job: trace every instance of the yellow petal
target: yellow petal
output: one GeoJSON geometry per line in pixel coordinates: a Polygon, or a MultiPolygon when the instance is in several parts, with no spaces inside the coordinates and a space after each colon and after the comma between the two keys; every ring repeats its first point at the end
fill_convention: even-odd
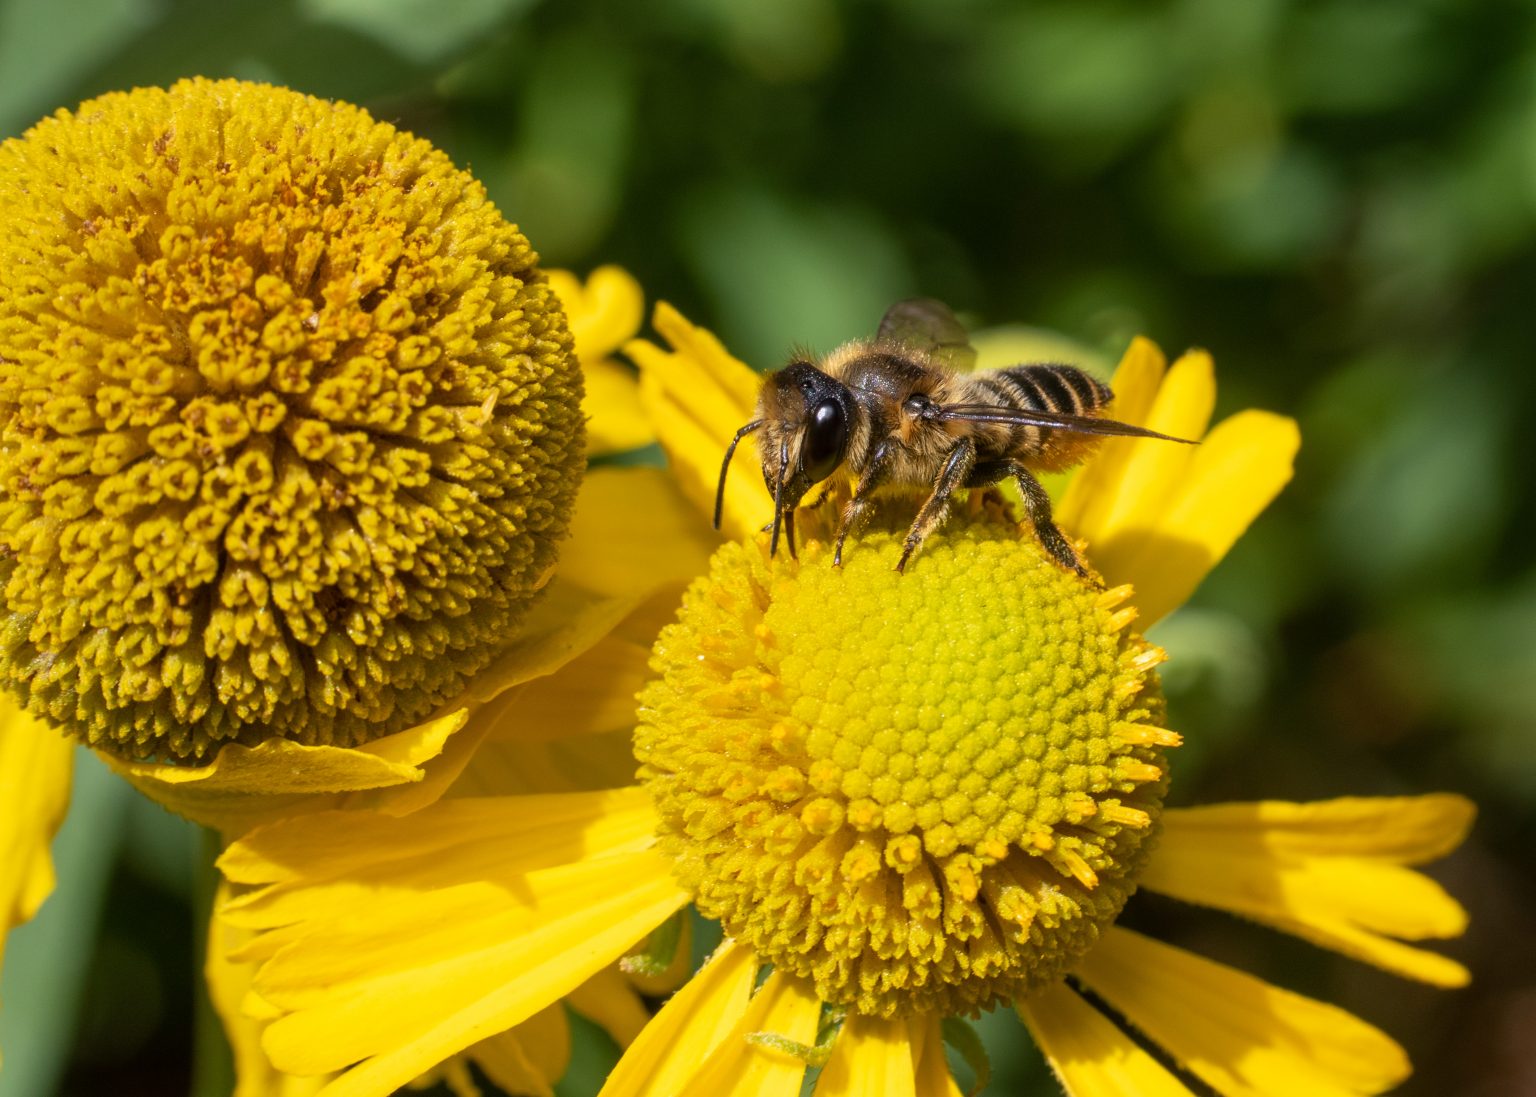
{"type": "Polygon", "coordinates": [[[583,371],[584,389],[583,408],[589,418],[587,436],[588,453],[599,455],[620,452],[649,444],[655,437],[639,403],[637,378],[633,370],[609,357],[637,333],[643,318],[643,293],[637,281],[621,268],[609,265],[592,271],[584,285],[571,271],[548,270],[549,284],[561,301],[583,371]]]}
{"type": "Polygon", "coordinates": [[[655,434],[641,404],[638,376],[634,369],[613,359],[583,360],[585,392],[582,406],[588,417],[587,432],[588,453],[594,457],[624,452],[648,445],[655,441],[655,434]]]}
{"type": "MultiPolygon", "coordinates": [[[[1097,566],[1097,551],[1126,530],[1154,526],[1161,511],[1177,491],[1197,448],[1155,439],[1125,439],[1129,446],[1118,478],[1100,487],[1108,495],[1100,521],[1083,527],[1073,527],[1073,532],[1089,540],[1097,566]]],[[[1214,367],[1208,353],[1193,350],[1176,361],[1163,377],[1141,426],[1175,437],[1198,440],[1204,436],[1215,401],[1214,367]]],[[[1139,372],[1149,372],[1144,365],[1139,372]]]]}
{"type": "Polygon", "coordinates": [[[1462,844],[1475,818],[1476,806],[1464,796],[1448,793],[1398,797],[1346,797],[1314,802],[1256,801],[1171,809],[1164,813],[1164,842],[1179,841],[1240,854],[1259,848],[1277,853],[1297,855],[1370,857],[1392,863],[1415,865],[1441,858],[1462,844]]]}
{"type": "MultiPolygon", "coordinates": [[[[648,414],[669,456],[669,469],[678,487],[703,520],[711,522],[722,462],[735,431],[723,435],[696,422],[668,395],[653,391],[653,382],[642,376],[642,395],[648,414]]],[[[756,446],[750,442],[737,446],[727,478],[723,499],[721,529],[726,537],[738,540],[749,538],[763,523],[764,504],[771,513],[771,499],[763,488],[763,476],[756,446]]]]}
{"type": "MultiPolygon", "coordinates": [[[[1139,627],[1144,629],[1184,602],[1208,573],[1291,478],[1300,436],[1294,420],[1260,411],[1244,411],[1220,423],[1196,449],[1146,440],[1137,444],[1181,451],[1177,461],[1163,451],[1159,459],[1168,481],[1146,486],[1150,505],[1132,509],[1117,525],[1112,519],[1090,545],[1090,555],[1110,586],[1129,582],[1135,586],[1139,627]]],[[[1160,471],[1142,452],[1136,459],[1147,462],[1147,476],[1160,471]]]]}
{"type": "Polygon", "coordinates": [[[914,1042],[911,1026],[923,1022],[904,1019],[887,1020],[851,1014],[838,1035],[831,1055],[815,1087],[816,1097],[916,1097],[914,1042]]]}
{"type": "MultiPolygon", "coordinates": [[[[617,597],[646,593],[668,583],[687,582],[702,572],[719,542],[706,516],[690,504],[666,470],[648,468],[607,468],[591,470],[583,483],[569,541],[562,547],[558,582],[569,582],[586,590],[617,597]]],[[[719,452],[713,459],[718,469],[719,452]]]]}
{"type": "Polygon", "coordinates": [[[642,790],[635,788],[605,792],[441,801],[405,819],[368,811],[339,811],[264,826],[229,847],[217,865],[231,882],[249,886],[222,908],[223,916],[253,928],[274,927],[359,909],[358,905],[396,896],[409,897],[462,883],[491,882],[508,891],[509,901],[526,894],[526,875],[590,858],[620,855],[645,849],[657,825],[654,810],[642,790]]]}
{"type": "MultiPolygon", "coordinates": [[[[261,1048],[260,1037],[266,1026],[265,1020],[252,1017],[241,1008],[250,991],[254,964],[233,962],[228,955],[247,941],[249,933],[213,917],[208,929],[205,975],[211,1000],[220,1019],[234,1059],[236,1083],[233,1097],[313,1097],[328,1080],[327,1076],[301,1077],[282,1073],[274,1068],[261,1048]]],[[[216,894],[215,907],[229,898],[228,884],[221,883],[216,894]]]]}
{"type": "Polygon", "coordinates": [[[917,1062],[915,1085],[916,1097],[963,1097],[962,1092],[951,1074],[946,1055],[940,1020],[938,1016],[929,1016],[925,1021],[917,1062]]]}
{"type": "Polygon", "coordinates": [[[549,284],[560,300],[576,345],[576,352],[585,370],[592,363],[610,356],[635,335],[643,321],[643,292],[638,282],[621,267],[606,265],[593,270],[583,285],[573,273],[563,270],[546,271],[549,284]]]}
{"type": "Polygon", "coordinates": [[[1195,1097],[1188,1089],[1111,1021],[1062,982],[1015,1005],[1069,1097],[1195,1097]]]}
{"type": "Polygon", "coordinates": [[[664,587],[605,632],[591,647],[551,674],[526,684],[523,688],[502,695],[475,714],[471,725],[489,721],[492,740],[516,739],[528,741],[632,730],[636,711],[635,696],[651,676],[649,662],[651,649],[661,628],[675,617],[683,588],[681,583],[664,587]]]}
{"type": "Polygon", "coordinates": [[[1405,1079],[1411,1069],[1401,1048],[1383,1033],[1341,1009],[1272,986],[1245,973],[1117,927],[1107,932],[1074,973],[1140,1030],[1169,1051],[1174,1058],[1227,1097],[1351,1097],[1382,1092],[1405,1079]]]}
{"type": "Polygon", "coordinates": [[[0,920],[0,957],[3,957],[3,938],[9,928],[32,918],[54,886],[55,878],[49,845],[65,815],[69,801],[74,744],[55,729],[31,717],[7,695],[0,696],[0,920]]]}
{"type": "Polygon", "coordinates": [[[426,776],[426,764],[440,755],[450,737],[465,725],[468,712],[456,711],[357,748],[304,745],[272,739],[251,748],[237,743],[223,746],[208,765],[196,767],[130,762],[102,753],[103,761],[142,792],[179,814],[233,837],[265,822],[303,812],[331,809],[345,802],[340,794],[419,782],[426,776]]]}
{"type": "MultiPolygon", "coordinates": [[[[711,514],[721,462],[731,438],[753,415],[761,380],[753,370],[729,354],[712,334],[691,324],[665,302],[659,302],[652,323],[672,348],[670,352],[641,339],[626,345],[625,353],[641,368],[641,401],[669,458],[676,480],[701,513],[711,514]]],[[[761,506],[761,490],[751,495],[745,489],[762,480],[753,445],[738,448],[728,489],[727,514],[730,536],[746,537],[761,506]]]]}
{"type": "Polygon", "coordinates": [[[0,965],[4,964],[5,942],[11,928],[33,917],[56,885],[50,844],[66,813],[69,801],[75,745],[59,732],[26,714],[7,694],[0,697],[0,965]]]}
{"type": "Polygon", "coordinates": [[[540,794],[550,792],[596,791],[634,784],[636,769],[629,728],[609,732],[578,735],[552,740],[522,740],[515,737],[489,739],[481,744],[473,760],[448,794],[451,798],[540,794]]]}
{"type": "Polygon", "coordinates": [[[767,1035],[808,1046],[816,1044],[822,1004],[807,984],[776,972],[763,984],[735,1026],[702,1064],[698,1071],[679,1092],[679,1097],[799,1097],[807,1063],[788,1051],[748,1040],[748,1036],[767,1035]]]}
{"type": "MultiPolygon", "coordinates": [[[[1083,467],[1076,473],[1055,512],[1060,524],[1079,535],[1096,539],[1117,498],[1117,488],[1136,449],[1136,440],[1129,438],[1107,438],[1083,467]]],[[[1116,419],[1134,425],[1144,425],[1166,370],[1166,361],[1160,349],[1148,339],[1138,336],[1131,342],[1110,383],[1115,394],[1109,413],[1116,419]]]]}
{"type": "Polygon", "coordinates": [[[651,852],[594,859],[529,876],[527,883],[536,906],[528,909],[490,892],[489,885],[460,885],[426,900],[391,903],[374,932],[315,932],[287,945],[262,968],[257,980],[258,993],[288,1014],[270,1025],[263,1043],[276,1065],[296,1073],[323,1072],[358,1062],[323,1091],[329,1097],[387,1094],[439,1061],[497,1031],[515,1024],[570,992],[688,900],[669,880],[668,862],[651,852]],[[412,964],[369,962],[385,950],[413,955],[412,964]]]}
{"type": "Polygon", "coordinates": [[[598,972],[567,995],[566,999],[573,1008],[605,1030],[621,1048],[629,1045],[645,1027],[650,1015],[639,995],[616,965],[598,972]]]}
{"type": "Polygon", "coordinates": [[[757,399],[760,381],[755,371],[728,352],[718,338],[705,329],[692,324],[667,302],[658,302],[653,315],[653,326],[672,348],[668,353],[640,340],[626,345],[625,354],[645,359],[637,362],[645,375],[654,378],[693,419],[727,437],[748,419],[757,399]]]}
{"type": "Polygon", "coordinates": [[[667,862],[649,848],[656,822],[643,791],[536,797],[441,801],[404,819],[355,810],[285,822],[261,829],[231,847],[219,862],[228,879],[251,887],[222,905],[219,916],[233,925],[268,929],[233,957],[263,961],[254,985],[262,1000],[281,1014],[267,1029],[263,1044],[277,1067],[296,1075],[345,1071],[323,1091],[328,1095],[387,1094],[447,1058],[545,1008],[606,967],[688,900],[671,880],[667,862]]]}
{"type": "Polygon", "coordinates": [[[1459,796],[1434,796],[1376,799],[1350,798],[1311,804],[1267,802],[1172,810],[1164,814],[1164,836],[1143,878],[1143,886],[1194,903],[1232,911],[1397,973],[1442,986],[1461,986],[1469,979],[1465,967],[1445,957],[1401,944],[1383,935],[1409,939],[1456,936],[1465,930],[1466,912],[1436,882],[1403,866],[1441,856],[1460,842],[1472,820],[1473,805],[1459,796]]]}
{"type": "Polygon", "coordinates": [[[570,1059],[570,1033],[563,1007],[557,1004],[539,1011],[522,1024],[472,1045],[464,1054],[475,1062],[491,1081],[505,1093],[537,1095],[543,1097],[553,1094],[553,1086],[564,1074],[570,1059]]]}
{"type": "Polygon", "coordinates": [[[697,1069],[740,1023],[749,1005],[759,964],[751,950],[727,940],[698,973],[661,1009],[630,1046],[607,1079],[598,1097],[670,1097],[678,1092],[697,1069]]]}

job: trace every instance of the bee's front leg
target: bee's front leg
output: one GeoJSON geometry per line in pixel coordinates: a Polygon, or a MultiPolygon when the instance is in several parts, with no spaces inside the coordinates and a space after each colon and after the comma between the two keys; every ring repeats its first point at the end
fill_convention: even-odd
{"type": "Polygon", "coordinates": [[[947,515],[949,503],[953,492],[965,483],[975,466],[977,453],[975,444],[966,438],[956,444],[936,479],[930,495],[920,509],[908,533],[902,554],[895,569],[902,573],[908,561],[929,534],[941,525],[947,515]]]}
{"type": "Polygon", "coordinates": [[[874,492],[884,480],[890,458],[895,450],[890,438],[880,442],[873,451],[860,477],[853,496],[845,506],[839,526],[833,560],[834,566],[841,566],[843,546],[847,537],[861,526],[866,517],[874,492]]]}

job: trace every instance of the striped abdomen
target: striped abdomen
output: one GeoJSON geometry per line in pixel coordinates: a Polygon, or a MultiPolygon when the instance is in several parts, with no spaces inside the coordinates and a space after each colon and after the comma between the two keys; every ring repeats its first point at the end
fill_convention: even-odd
{"type": "MultiPolygon", "coordinates": [[[[1018,365],[974,374],[971,379],[974,394],[984,393],[1003,408],[1027,411],[1041,411],[1083,418],[1101,417],[1114,396],[1110,388],[1082,370],[1065,364],[1018,365]]],[[[1006,455],[1026,460],[1031,466],[1049,471],[1068,468],[1084,459],[1099,441],[1097,437],[1061,429],[1016,425],[1007,428],[1006,455]]]]}

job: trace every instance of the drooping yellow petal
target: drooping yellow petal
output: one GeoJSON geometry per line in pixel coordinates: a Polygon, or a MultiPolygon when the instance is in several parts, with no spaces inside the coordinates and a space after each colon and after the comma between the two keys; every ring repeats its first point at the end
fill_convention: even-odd
{"type": "Polygon", "coordinates": [[[528,874],[589,859],[644,851],[657,824],[653,808],[639,789],[600,792],[441,801],[405,819],[367,811],[333,812],[265,826],[230,846],[217,862],[226,879],[248,887],[221,908],[223,917],[251,928],[271,928],[377,903],[385,897],[410,897],[463,883],[488,882],[502,887],[511,902],[525,898],[528,874]]]}
{"type": "MultiPolygon", "coordinates": [[[[310,1097],[320,1091],[330,1078],[326,1076],[302,1077],[283,1073],[274,1068],[261,1048],[260,1041],[267,1019],[250,1016],[242,1007],[250,991],[255,964],[233,961],[229,956],[249,939],[249,932],[216,918],[210,919],[204,970],[210,997],[232,1052],[236,1077],[233,1097],[310,1097]]],[[[229,898],[229,885],[221,882],[215,900],[215,907],[229,898]]]]}
{"type": "Polygon", "coordinates": [[[227,923],[270,930],[236,953],[235,959],[266,960],[256,983],[262,999],[284,1014],[267,1032],[266,1047],[280,1068],[296,1074],[325,1073],[368,1060],[340,1077],[328,1093],[386,1093],[455,1053],[551,1004],[614,960],[686,899],[669,881],[666,865],[646,849],[656,822],[643,795],[633,792],[441,802],[403,819],[362,812],[342,812],[266,827],[230,848],[220,864],[231,879],[254,887],[220,908],[227,923]]]}
{"type": "MultiPolygon", "coordinates": [[[[690,500],[703,514],[711,514],[720,466],[727,446],[735,432],[752,418],[760,383],[756,372],[729,354],[713,334],[691,324],[666,302],[658,302],[652,324],[671,347],[669,351],[641,339],[629,343],[624,351],[641,369],[641,400],[669,457],[672,472],[690,500]]],[[[732,486],[728,487],[726,527],[731,537],[747,537],[760,506],[761,477],[753,445],[740,446],[732,466],[732,486]],[[756,483],[758,494],[745,490],[756,483]]]]}
{"type": "Polygon", "coordinates": [[[655,823],[643,795],[631,790],[618,793],[440,802],[403,820],[352,812],[268,827],[232,847],[220,863],[232,880],[265,885],[226,904],[220,915],[237,924],[274,927],[236,957],[264,960],[254,984],[261,999],[283,1014],[268,1027],[263,1045],[278,1068],[297,1074],[343,1071],[323,1092],[329,1097],[383,1096],[450,1056],[543,1010],[615,960],[688,900],[671,881],[667,862],[648,847],[655,823]]]}
{"type": "Polygon", "coordinates": [[[1170,810],[1165,814],[1163,839],[1142,878],[1143,886],[1194,903],[1232,911],[1397,973],[1442,986],[1462,986],[1470,977],[1463,966],[1448,958],[1392,940],[1456,936],[1465,930],[1466,912],[1436,882],[1406,867],[1440,856],[1460,843],[1470,825],[1474,807],[1461,796],[1443,795],[1375,799],[1349,798],[1310,804],[1267,802],[1170,810]]]}
{"type": "Polygon", "coordinates": [[[831,1055],[815,1087],[816,1097],[916,1097],[916,1042],[923,1038],[921,1027],[915,1035],[912,1028],[923,1024],[923,1020],[893,1019],[888,1020],[854,1014],[849,1016],[838,1035],[831,1055]]]}
{"type": "Polygon", "coordinates": [[[931,1014],[923,1023],[924,1028],[917,1058],[915,1085],[915,1097],[964,1097],[950,1070],[945,1052],[940,1017],[931,1014]]]}
{"type": "Polygon", "coordinates": [[[1188,1088],[1100,1012],[1062,982],[1015,1005],[1069,1097],[1193,1097],[1188,1088]]]}
{"type": "Polygon", "coordinates": [[[1385,1034],[1343,1010],[1270,985],[1250,975],[1118,927],[1108,931],[1075,973],[1142,1032],[1164,1047],[1183,1065],[1228,1097],[1352,1097],[1379,1093],[1404,1080],[1411,1068],[1402,1049],[1385,1034]]]}
{"type": "Polygon", "coordinates": [[[768,1036],[807,1046],[815,1045],[822,1004],[808,984],[776,972],[767,979],[736,1024],[679,1092],[679,1097],[798,1097],[807,1063],[787,1049],[769,1046],[747,1037],[768,1036]]]}
{"type": "Polygon", "coordinates": [[[138,789],[176,813],[231,836],[241,834],[257,825],[303,812],[330,809],[343,803],[342,794],[419,782],[426,777],[426,765],[442,753],[449,738],[463,727],[469,714],[462,709],[356,748],[309,746],[274,738],[252,747],[232,743],[221,748],[211,763],[198,767],[130,762],[102,753],[103,760],[138,789]]]}
{"type": "MultiPolygon", "coordinates": [[[[672,476],[664,470],[648,468],[604,468],[591,471],[583,483],[569,541],[562,548],[558,582],[572,583],[588,590],[615,596],[643,593],[668,583],[686,582],[703,572],[720,539],[711,530],[708,518],[682,494],[672,476]]],[[[718,470],[720,453],[713,459],[718,470]]]]}
{"type": "Polygon", "coordinates": [[[652,675],[649,669],[650,650],[661,628],[675,617],[684,584],[665,586],[612,627],[596,643],[555,672],[498,697],[474,716],[474,722],[490,721],[492,739],[529,741],[633,730],[636,707],[635,696],[652,675]]]}
{"type": "Polygon", "coordinates": [[[481,744],[472,761],[447,794],[451,798],[542,794],[548,792],[586,792],[615,788],[635,783],[635,767],[629,728],[608,732],[577,735],[551,740],[522,740],[512,737],[489,739],[481,744]]]}
{"type": "Polygon", "coordinates": [[[1181,604],[1290,479],[1301,436],[1294,420],[1262,411],[1243,411],[1221,422],[1194,449],[1161,442],[1165,449],[1182,450],[1188,459],[1181,467],[1172,491],[1164,494],[1156,508],[1139,508],[1125,523],[1091,546],[1091,556],[1110,586],[1125,582],[1135,585],[1139,628],[1146,628],[1181,604]]]}
{"type": "Polygon", "coordinates": [[[610,1074],[598,1097],[667,1097],[680,1091],[689,1078],[742,1020],[749,1005],[759,964],[752,952],[727,939],[700,971],[671,999],[636,1038],[610,1074]]]}

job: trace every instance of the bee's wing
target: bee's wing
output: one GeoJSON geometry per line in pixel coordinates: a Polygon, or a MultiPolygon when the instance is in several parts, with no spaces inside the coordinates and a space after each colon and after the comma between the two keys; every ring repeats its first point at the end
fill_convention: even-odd
{"type": "Polygon", "coordinates": [[[1115,436],[1145,437],[1189,444],[1198,444],[1192,440],[1179,438],[1111,419],[1088,416],[1080,416],[1044,411],[1010,408],[992,404],[948,404],[937,407],[930,415],[940,420],[1031,426],[1084,434],[1115,436]]]}
{"type": "Polygon", "coordinates": [[[943,365],[956,370],[970,370],[975,366],[976,352],[970,345],[966,330],[947,305],[935,299],[921,298],[901,301],[891,307],[884,316],[877,332],[877,339],[897,342],[927,353],[943,365]]]}

